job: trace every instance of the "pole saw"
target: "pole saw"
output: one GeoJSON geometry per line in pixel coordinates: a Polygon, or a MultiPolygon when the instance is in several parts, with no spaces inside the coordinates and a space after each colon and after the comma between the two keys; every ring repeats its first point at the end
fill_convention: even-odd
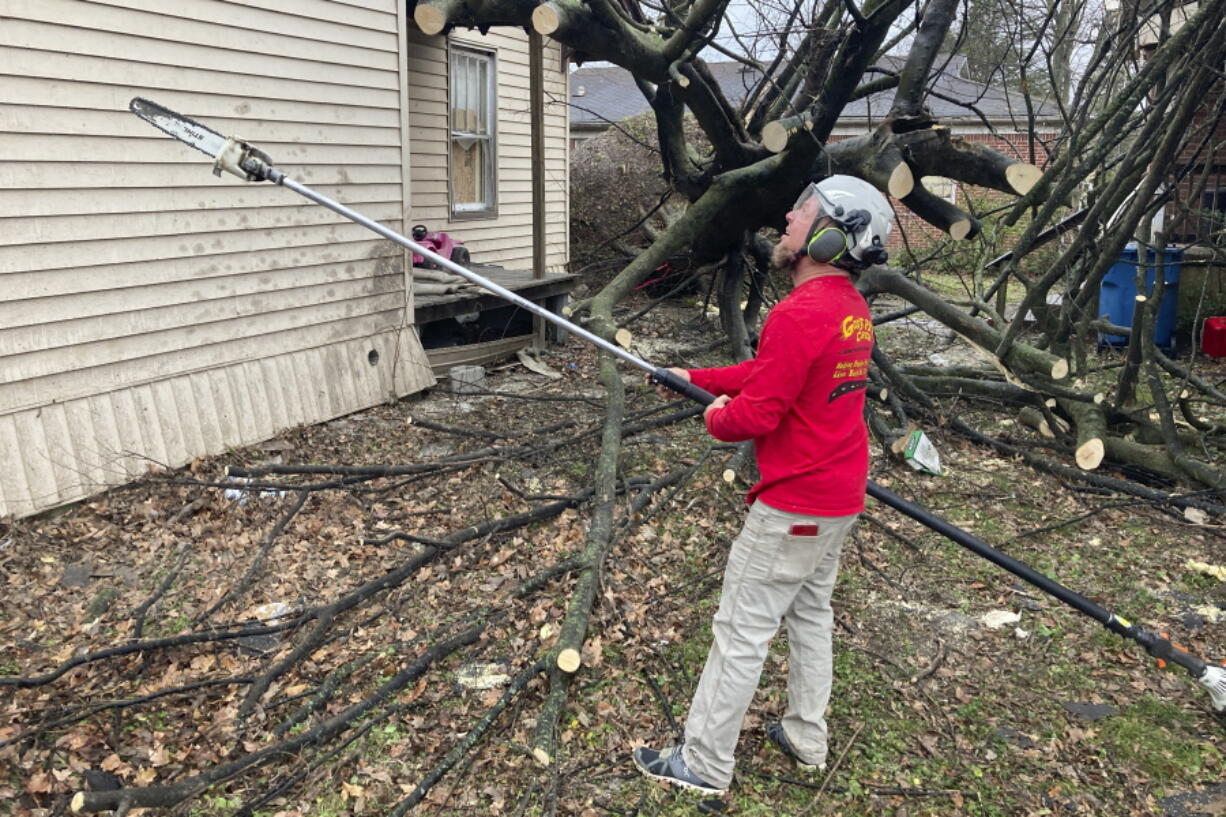
{"type": "MultiPolygon", "coordinates": [[[[226,171],[246,181],[267,181],[280,185],[361,225],[507,301],[575,335],[649,375],[653,381],[704,406],[714,402],[715,396],[662,367],[657,367],[621,347],[380,224],[290,178],[274,167],[270,156],[237,137],[226,137],[207,127],[151,101],[137,97],[130,102],[131,112],[169,135],[213,158],[214,176],[226,171]]],[[[1208,690],[1214,712],[1226,722],[1226,666],[1201,660],[1160,634],[1144,629],[1004,553],[966,531],[889,490],[869,481],[867,494],[996,565],[1103,625],[1106,629],[1143,647],[1163,667],[1169,663],[1182,667],[1208,690]]]]}

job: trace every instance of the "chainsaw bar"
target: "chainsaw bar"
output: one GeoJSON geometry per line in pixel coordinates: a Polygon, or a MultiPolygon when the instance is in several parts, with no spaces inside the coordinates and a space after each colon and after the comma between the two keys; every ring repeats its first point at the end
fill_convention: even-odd
{"type": "Polygon", "coordinates": [[[217,158],[227,143],[227,138],[185,116],[147,99],[136,97],[131,100],[130,107],[131,112],[165,133],[213,158],[217,158]]]}
{"type": "Polygon", "coordinates": [[[220,176],[224,170],[246,181],[271,181],[280,184],[284,174],[274,168],[270,157],[237,137],[226,137],[191,119],[147,99],[136,97],[131,100],[129,108],[137,116],[165,133],[215,159],[213,167],[214,175],[220,176]]]}

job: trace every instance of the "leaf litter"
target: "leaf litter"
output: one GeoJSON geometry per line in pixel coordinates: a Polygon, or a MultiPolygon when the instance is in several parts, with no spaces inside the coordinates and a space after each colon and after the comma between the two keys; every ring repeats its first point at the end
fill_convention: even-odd
{"type": "MultiPolygon", "coordinates": [[[[1183,677],[1153,672],[1144,657],[1074,613],[913,524],[871,507],[920,552],[871,525],[861,525],[847,547],[836,600],[836,675],[830,715],[832,755],[850,748],[818,813],[851,815],[886,809],[909,814],[1161,814],[1160,799],[1177,790],[1194,791],[1226,776],[1217,730],[1183,677]],[[1028,603],[1029,639],[975,627],[938,627],[915,609],[951,611],[969,620],[1028,603]],[[1088,730],[1071,724],[1062,703],[1086,700],[1118,711],[1088,730]]],[[[489,447],[489,440],[438,432],[406,421],[410,414],[513,436],[571,421],[575,432],[600,427],[600,408],[569,398],[592,390],[595,356],[573,342],[547,359],[558,380],[504,369],[488,378],[491,391],[555,400],[469,395],[462,402],[438,392],[281,435],[276,440],[145,479],[72,507],[0,528],[0,561],[10,590],[0,604],[0,671],[7,676],[34,676],[64,661],[130,642],[134,614],[173,570],[179,547],[190,546],[179,574],[147,611],[144,638],[172,638],[208,629],[280,622],[394,569],[422,547],[389,532],[440,540],[458,528],[517,512],[584,487],[595,449],[591,440],[522,459],[483,461],[456,473],[371,481],[360,491],[318,490],[275,540],[249,590],[202,623],[195,620],[241,581],[267,535],[294,502],[291,480],[261,479],[237,499],[226,499],[223,466],[268,460],[360,465],[422,462],[489,447]],[[89,576],[64,583],[67,567],[87,564],[89,576]]],[[[83,664],[52,683],[6,692],[0,707],[0,796],[22,813],[52,814],[77,790],[105,785],[165,785],[275,742],[274,730],[298,709],[319,701],[288,735],[357,703],[464,618],[489,605],[506,611],[472,646],[407,686],[350,749],[319,765],[321,750],[303,752],[304,778],[260,807],[259,814],[384,813],[414,787],[497,700],[505,684],[549,647],[564,614],[570,579],[563,573],[525,600],[511,597],[514,587],[581,548],[587,519],[582,506],[542,524],[480,539],[432,562],[362,611],[264,692],[253,717],[238,717],[250,676],[289,656],[298,635],[289,630],[259,650],[228,641],[207,641],[83,664]],[[491,685],[465,693],[463,666],[477,667],[491,685]]],[[[549,683],[534,678],[483,743],[416,808],[430,814],[501,813],[544,806],[551,776],[558,781],[557,814],[694,813],[695,803],[637,777],[625,759],[633,745],[671,742],[704,657],[725,552],[743,517],[741,487],[723,481],[725,458],[716,458],[612,550],[561,729],[557,771],[540,770],[525,750],[549,683]]],[[[1109,507],[1041,537],[1015,535],[1108,504],[935,429],[927,429],[950,467],[945,478],[916,473],[878,453],[873,478],[966,526],[1085,593],[1209,656],[1226,653],[1219,629],[1188,630],[1178,617],[1186,606],[1220,604],[1222,590],[1185,582],[1188,571],[1221,579],[1222,543],[1209,529],[1182,525],[1148,506],[1109,507]]],[[[728,800],[729,811],[809,803],[812,795],[752,728],[740,746],[741,779],[728,800]]],[[[680,459],[698,457],[708,442],[693,421],[663,431],[662,444],[626,446],[624,475],[661,475],[680,459]]],[[[191,803],[193,815],[228,814],[278,785],[285,775],[274,767],[219,784],[191,803]]],[[[783,714],[787,653],[774,649],[749,721],[760,724],[783,714]]],[[[630,409],[652,408],[658,401],[644,388],[630,392],[630,409]]]]}

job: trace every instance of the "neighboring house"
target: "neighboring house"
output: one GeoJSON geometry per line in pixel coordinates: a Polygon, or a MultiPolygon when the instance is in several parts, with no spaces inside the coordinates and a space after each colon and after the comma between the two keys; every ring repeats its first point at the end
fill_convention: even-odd
{"type": "MultiPolygon", "coordinates": [[[[130,97],[142,95],[260,146],[290,175],[406,234],[416,222],[461,237],[477,262],[527,270],[533,265],[527,34],[510,28],[427,37],[414,29],[403,2],[303,0],[248,5],[210,0],[169,3],[0,0],[0,484],[0,518],[18,516],[79,499],[160,465],[170,467],[427,388],[436,381],[417,334],[412,279],[401,248],[283,188],[211,176],[207,159],[129,114],[130,97]]],[[[564,105],[546,107],[547,268],[560,271],[567,261],[567,143],[564,105]]],[[[545,96],[566,99],[567,81],[558,44],[545,43],[545,96]]]]}
{"type": "MultiPolygon", "coordinates": [[[[1050,145],[1063,128],[1056,105],[1032,99],[1035,122],[1033,142],[1025,99],[962,77],[966,58],[954,55],[937,74],[925,103],[939,123],[954,134],[972,142],[979,142],[1018,159],[1044,166],[1050,145]]],[[[628,72],[618,66],[583,66],[570,73],[570,136],[574,147],[579,141],[598,135],[622,119],[649,112],[650,107],[628,72]]],[[[878,126],[891,107],[895,92],[891,89],[851,102],[844,109],[832,133],[831,141],[861,134],[878,126]]],[[[729,102],[738,107],[745,99],[761,74],[755,69],[734,61],[707,63],[729,102]]],[[[929,190],[957,202],[958,189],[949,179],[929,178],[923,181],[929,190]]],[[[906,230],[933,230],[903,208],[898,209],[906,230]]],[[[890,71],[902,70],[903,59],[887,56],[879,65],[890,71]]]]}
{"type": "MultiPolygon", "coordinates": [[[[1226,247],[1226,81],[1219,79],[1196,113],[1189,134],[1190,138],[1178,157],[1176,170],[1184,174],[1177,197],[1181,205],[1189,209],[1187,216],[1172,223],[1168,240],[1176,245],[1198,245],[1202,249],[1226,247]]],[[[1185,0],[1170,9],[1169,34],[1175,34],[1198,9],[1198,2],[1185,0]]],[[[1147,55],[1157,45],[1162,25],[1156,16],[1142,27],[1138,44],[1143,55],[1147,55]]],[[[1215,285],[1222,290],[1220,281],[1215,285]]]]}
{"type": "MultiPolygon", "coordinates": [[[[1025,136],[1029,128],[1026,99],[962,77],[966,63],[965,56],[951,56],[936,75],[925,103],[939,123],[960,134],[981,134],[994,130],[1006,137],[1025,136]]],[[[650,111],[650,107],[628,71],[617,66],[596,65],[576,68],[570,72],[570,135],[573,143],[606,131],[614,122],[650,111]]],[[[851,102],[845,107],[833,132],[834,137],[856,135],[877,126],[890,109],[896,91],[889,89],[851,102]]],[[[761,76],[758,70],[738,62],[708,62],[708,67],[730,103],[740,106],[761,76]]],[[[1059,132],[1061,125],[1058,109],[1049,102],[1031,100],[1037,130],[1042,133],[1059,132]]],[[[901,71],[904,61],[897,57],[885,57],[879,65],[883,69],[894,72],[901,71]]],[[[1028,148],[1014,138],[1006,138],[1005,148],[1021,154],[1028,148]]]]}
{"type": "MultiPolygon", "coordinates": [[[[605,132],[613,123],[651,111],[650,106],[637,86],[632,75],[623,67],[608,65],[591,65],[576,68],[570,72],[570,135],[573,147],[578,142],[605,132]]],[[[737,105],[744,100],[760,75],[757,70],[738,62],[708,62],[708,67],[731,103],[737,105]]]]}

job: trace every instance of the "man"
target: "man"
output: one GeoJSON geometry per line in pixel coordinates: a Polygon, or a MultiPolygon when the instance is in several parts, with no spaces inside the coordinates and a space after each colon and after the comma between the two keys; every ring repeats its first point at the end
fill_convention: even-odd
{"type": "Polygon", "coordinates": [[[722,441],[753,440],[761,479],[748,493],[749,514],[729,553],[719,608],[713,620],[713,643],[690,708],[682,744],[661,751],[641,746],[634,751],[634,762],[647,776],[713,795],[724,794],[732,779],[735,749],[742,721],[758,683],[769,642],[783,622],[787,629],[789,648],[788,706],[782,720],[767,725],[766,737],[804,768],[822,767],[828,750],[824,714],[831,688],[833,615],[830,604],[842,543],[863,508],[869,463],[868,436],[863,418],[864,392],[874,333],[868,307],[853,285],[852,273],[883,260],[893,214],[883,196],[868,183],[848,176],[834,176],[807,187],[787,217],[787,227],[772,255],[774,265],[791,273],[794,290],[770,312],[763,329],[756,358],[731,367],[671,371],[719,397],[703,413],[709,434],[722,441]]]}

